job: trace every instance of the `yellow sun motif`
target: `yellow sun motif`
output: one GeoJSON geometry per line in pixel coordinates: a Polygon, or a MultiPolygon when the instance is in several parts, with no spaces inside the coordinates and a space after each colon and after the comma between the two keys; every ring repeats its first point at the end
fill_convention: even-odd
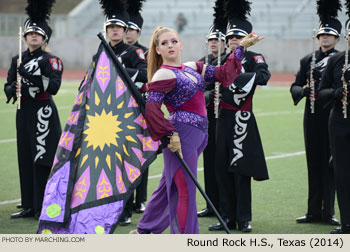
{"type": "Polygon", "coordinates": [[[84,131],[84,134],[87,135],[84,141],[87,141],[88,143],[87,147],[93,146],[94,151],[98,146],[102,152],[105,145],[109,147],[112,145],[118,146],[117,138],[119,138],[118,133],[123,130],[118,126],[122,123],[118,119],[118,115],[114,115],[110,111],[107,115],[104,109],[101,114],[95,113],[95,116],[91,115],[88,115],[88,121],[87,125],[89,128],[84,131]]]}

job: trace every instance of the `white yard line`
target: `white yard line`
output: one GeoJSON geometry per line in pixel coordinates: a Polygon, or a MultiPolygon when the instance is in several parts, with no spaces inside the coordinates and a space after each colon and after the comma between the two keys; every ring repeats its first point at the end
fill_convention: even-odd
{"type": "Polygon", "coordinates": [[[305,154],[305,151],[301,151],[299,152],[291,153],[287,153],[274,156],[267,157],[264,159],[268,160],[277,159],[288,157],[303,155],[305,154]]]}
{"type": "Polygon", "coordinates": [[[4,205],[8,204],[17,203],[21,201],[21,199],[18,199],[14,200],[4,201],[0,202],[0,205],[4,205]]]}
{"type": "Polygon", "coordinates": [[[4,140],[0,140],[0,144],[3,143],[15,142],[17,140],[15,139],[2,139],[4,140]]]}
{"type": "Polygon", "coordinates": [[[269,112],[265,112],[255,113],[253,114],[257,117],[268,116],[276,116],[283,115],[296,114],[300,114],[304,113],[304,110],[293,110],[289,111],[285,111],[269,112]]]}
{"type": "MultiPolygon", "coordinates": [[[[277,159],[289,157],[303,155],[305,154],[305,151],[301,151],[299,152],[291,153],[287,153],[274,156],[266,157],[266,160],[277,159]]],[[[15,199],[17,200],[12,200],[4,201],[0,202],[0,205],[6,205],[8,204],[20,202],[21,199],[15,199]]],[[[153,179],[160,178],[161,176],[161,174],[156,174],[158,175],[149,176],[149,179],[153,179]]],[[[198,171],[203,171],[203,168],[198,168],[198,171]]]]}
{"type": "MultiPolygon", "coordinates": [[[[284,158],[289,157],[303,155],[305,154],[305,151],[301,151],[299,152],[291,153],[287,153],[274,156],[267,157],[264,159],[268,160],[284,158]]],[[[149,180],[150,179],[160,178],[162,174],[158,174],[158,175],[149,176],[149,180]]],[[[198,171],[203,171],[203,168],[198,168],[198,171]]]]}

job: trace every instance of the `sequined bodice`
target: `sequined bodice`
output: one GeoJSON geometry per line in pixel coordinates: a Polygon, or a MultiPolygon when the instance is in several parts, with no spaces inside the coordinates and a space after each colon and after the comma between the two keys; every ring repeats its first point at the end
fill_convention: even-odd
{"type": "Polygon", "coordinates": [[[176,86],[172,91],[167,94],[164,99],[164,103],[168,104],[175,108],[179,107],[187,102],[196,94],[199,89],[204,92],[205,84],[204,80],[200,74],[195,70],[189,67],[185,66],[183,70],[172,69],[176,76],[177,81],[176,86]],[[196,81],[192,80],[196,78],[196,81]]]}

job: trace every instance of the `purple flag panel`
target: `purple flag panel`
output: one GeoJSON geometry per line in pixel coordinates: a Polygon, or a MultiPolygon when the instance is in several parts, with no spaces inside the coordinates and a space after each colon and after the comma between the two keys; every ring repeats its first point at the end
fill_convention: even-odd
{"type": "Polygon", "coordinates": [[[66,131],[63,131],[61,137],[59,141],[59,146],[64,148],[70,151],[72,151],[73,144],[74,140],[74,134],[70,132],[66,131]]]}
{"type": "Polygon", "coordinates": [[[116,180],[117,188],[120,194],[122,194],[126,192],[125,184],[124,183],[122,177],[122,172],[118,166],[116,166],[116,180]]]}
{"type": "Polygon", "coordinates": [[[108,234],[111,230],[116,222],[122,211],[124,202],[121,200],[112,203],[86,209],[80,211],[76,213],[71,215],[69,222],[67,227],[62,227],[46,225],[44,224],[39,226],[38,234],[108,234]]]}
{"type": "Polygon", "coordinates": [[[96,187],[97,195],[97,199],[101,199],[103,198],[112,196],[112,187],[104,170],[102,170],[101,174],[96,187]]]}
{"type": "Polygon", "coordinates": [[[45,191],[45,196],[43,202],[40,220],[54,221],[62,223],[64,222],[64,217],[66,198],[68,183],[69,176],[70,162],[67,162],[64,166],[57,171],[50,179],[47,184],[45,191]]]}
{"type": "Polygon", "coordinates": [[[109,60],[105,52],[102,52],[98,61],[98,63],[96,69],[96,78],[100,87],[103,92],[105,92],[106,89],[110,79],[110,67],[109,60]]]}
{"type": "Polygon", "coordinates": [[[126,91],[126,87],[124,83],[119,76],[118,76],[116,80],[116,98],[118,98],[126,91]]]}
{"type": "Polygon", "coordinates": [[[67,123],[69,125],[77,125],[79,116],[79,111],[77,112],[71,112],[71,113],[68,118],[67,123]]]}
{"type": "Polygon", "coordinates": [[[72,195],[71,205],[71,209],[72,208],[76,207],[84,203],[88,193],[90,186],[90,167],[87,167],[87,168],[85,171],[75,184],[74,187],[72,195]]]}
{"type": "Polygon", "coordinates": [[[159,143],[152,141],[148,132],[146,123],[138,102],[131,93],[129,79],[122,76],[107,51],[100,45],[98,52],[94,59],[97,61],[92,63],[82,84],[58,144],[55,160],[45,191],[42,212],[40,218],[38,233],[46,234],[53,233],[83,233],[96,234],[113,233],[123,210],[125,203],[139,183],[142,174],[156,157],[159,143]]]}

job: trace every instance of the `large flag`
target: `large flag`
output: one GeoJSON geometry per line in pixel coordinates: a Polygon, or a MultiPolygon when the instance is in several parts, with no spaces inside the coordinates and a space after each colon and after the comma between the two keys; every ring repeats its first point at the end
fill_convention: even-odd
{"type": "Polygon", "coordinates": [[[156,157],[159,143],[151,140],[144,117],[141,111],[142,103],[132,86],[130,78],[125,75],[114,55],[110,54],[105,44],[101,43],[98,50],[82,84],[60,139],[51,173],[46,187],[40,219],[38,233],[44,234],[59,233],[83,233],[94,234],[113,233],[116,227],[127,200],[140,181],[142,173],[156,157]]]}

